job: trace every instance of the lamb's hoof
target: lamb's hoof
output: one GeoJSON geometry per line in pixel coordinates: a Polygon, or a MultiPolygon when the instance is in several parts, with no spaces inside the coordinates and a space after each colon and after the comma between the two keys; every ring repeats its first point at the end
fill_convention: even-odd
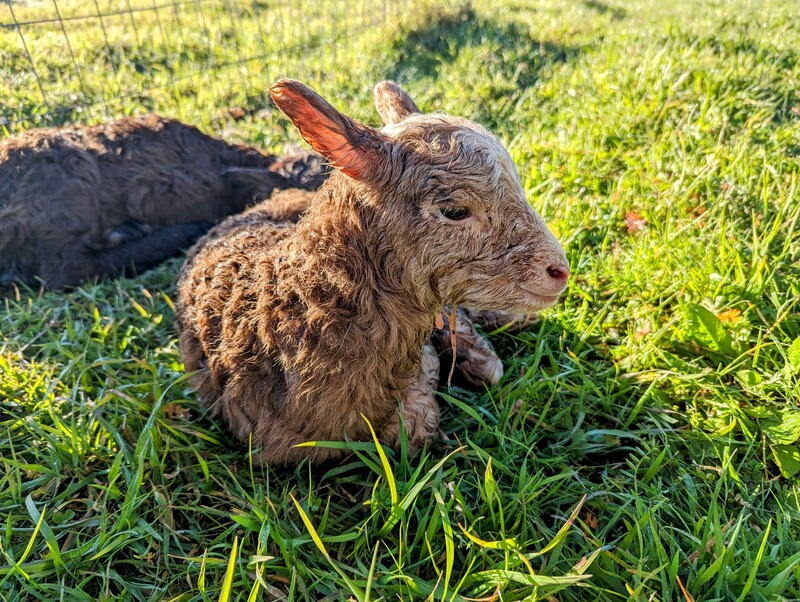
{"type": "Polygon", "coordinates": [[[104,247],[108,248],[113,248],[144,237],[152,232],[152,227],[148,224],[132,220],[116,225],[111,231],[106,234],[104,247]]]}

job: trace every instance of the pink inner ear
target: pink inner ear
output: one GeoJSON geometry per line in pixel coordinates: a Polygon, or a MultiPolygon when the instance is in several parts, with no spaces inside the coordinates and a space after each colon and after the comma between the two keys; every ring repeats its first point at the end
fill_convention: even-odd
{"type": "Polygon", "coordinates": [[[294,85],[281,83],[270,89],[270,94],[281,111],[289,117],[312,148],[330,160],[334,167],[350,177],[360,180],[366,179],[375,167],[375,163],[378,159],[377,144],[372,139],[371,130],[340,113],[314,92],[304,86],[296,90],[294,85]]]}

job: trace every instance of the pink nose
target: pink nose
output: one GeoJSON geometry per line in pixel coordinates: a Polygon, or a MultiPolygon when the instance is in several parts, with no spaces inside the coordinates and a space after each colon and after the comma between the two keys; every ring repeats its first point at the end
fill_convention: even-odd
{"type": "Polygon", "coordinates": [[[566,281],[568,278],[570,273],[569,271],[569,267],[565,265],[552,265],[546,269],[549,276],[555,280],[560,281],[566,281]]]}

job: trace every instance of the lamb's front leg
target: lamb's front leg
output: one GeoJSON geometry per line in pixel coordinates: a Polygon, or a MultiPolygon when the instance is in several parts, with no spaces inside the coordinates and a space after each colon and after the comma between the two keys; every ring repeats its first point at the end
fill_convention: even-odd
{"type": "Polygon", "coordinates": [[[438,436],[439,428],[439,409],[435,399],[435,394],[439,381],[440,361],[434,348],[429,341],[423,348],[419,373],[416,380],[410,386],[401,402],[400,413],[395,413],[390,421],[384,428],[381,434],[382,441],[399,449],[400,443],[399,414],[402,414],[404,426],[408,436],[409,453],[413,454],[421,448],[426,442],[434,439],[438,436]]]}
{"type": "MultiPolygon", "coordinates": [[[[504,373],[503,365],[491,344],[475,327],[465,310],[459,308],[456,312],[455,328],[456,336],[454,382],[458,384],[466,383],[473,386],[481,386],[485,383],[497,384],[504,373]]],[[[440,313],[443,327],[434,329],[431,337],[431,341],[438,354],[442,367],[443,379],[449,373],[453,360],[451,313],[451,308],[447,307],[440,313]]]]}

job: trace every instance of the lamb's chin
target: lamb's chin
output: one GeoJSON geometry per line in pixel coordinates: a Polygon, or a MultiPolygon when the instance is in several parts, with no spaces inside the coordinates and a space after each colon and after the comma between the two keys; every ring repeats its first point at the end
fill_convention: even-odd
{"type": "Polygon", "coordinates": [[[557,303],[560,297],[560,294],[543,294],[534,292],[526,288],[520,287],[521,290],[525,299],[525,306],[517,309],[516,311],[528,312],[539,311],[552,307],[557,303]]]}
{"type": "Polygon", "coordinates": [[[530,290],[516,286],[503,295],[499,295],[491,299],[466,299],[457,305],[472,309],[484,311],[498,311],[524,315],[548,309],[557,303],[561,295],[555,295],[536,293],[530,290]]]}

